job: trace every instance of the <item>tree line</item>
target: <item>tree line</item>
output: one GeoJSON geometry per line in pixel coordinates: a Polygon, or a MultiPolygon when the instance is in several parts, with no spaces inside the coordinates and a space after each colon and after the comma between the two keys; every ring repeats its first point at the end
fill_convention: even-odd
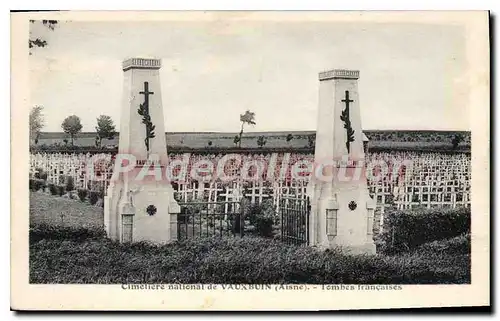
{"type": "MultiPolygon", "coordinates": [[[[95,146],[101,148],[103,139],[113,139],[117,134],[114,123],[111,117],[107,115],[100,115],[96,120],[97,124],[95,128],[96,133],[95,142],[95,146]]],[[[30,112],[29,118],[30,132],[30,141],[36,145],[40,137],[41,131],[45,124],[43,113],[43,106],[39,105],[35,105],[30,112]]],[[[64,119],[61,125],[63,132],[67,134],[71,140],[71,145],[74,146],[74,141],[78,134],[82,132],[83,126],[81,123],[81,119],[76,115],[70,115],[64,119]]],[[[251,125],[255,125],[255,113],[251,112],[247,110],[245,114],[240,115],[241,129],[239,134],[234,137],[234,144],[241,148],[241,142],[245,124],[251,125]]],[[[265,136],[260,136],[257,142],[260,147],[262,147],[266,144],[266,140],[265,136]]],[[[213,142],[209,141],[207,145],[211,146],[213,142]]],[[[65,139],[65,143],[67,144],[69,140],[65,139]]]]}
{"type": "MultiPolygon", "coordinates": [[[[117,134],[114,123],[111,117],[107,115],[100,115],[96,120],[95,132],[96,130],[95,145],[97,148],[101,148],[103,139],[111,140],[115,138],[117,134]]],[[[44,127],[43,106],[39,105],[35,105],[32,109],[29,116],[30,134],[30,143],[37,145],[39,140],[41,131],[44,127]]],[[[62,122],[61,127],[71,140],[71,146],[74,146],[74,140],[83,128],[80,118],[75,115],[70,115],[62,122]]],[[[245,125],[256,125],[255,117],[255,113],[248,110],[245,113],[240,115],[241,129],[239,133],[234,137],[233,142],[237,148],[241,148],[242,137],[244,132],[245,125]]],[[[450,142],[452,150],[457,150],[459,146],[465,139],[464,134],[458,133],[453,135],[450,142]]],[[[265,146],[267,142],[267,137],[262,135],[257,138],[257,145],[261,148],[265,146]]],[[[308,137],[308,147],[314,148],[315,142],[315,134],[308,137]]],[[[288,134],[285,141],[289,142],[295,138],[292,134],[288,134]]],[[[213,148],[213,143],[210,139],[207,143],[207,148],[213,148]]],[[[69,141],[67,138],[63,140],[67,145],[69,141]]]]}
{"type": "MultiPolygon", "coordinates": [[[[95,142],[95,146],[99,148],[102,146],[102,139],[113,139],[117,134],[114,123],[111,117],[107,115],[100,115],[96,120],[97,125],[95,128],[96,133],[95,142]]],[[[37,146],[41,131],[45,124],[43,114],[43,106],[39,105],[35,105],[32,109],[29,116],[30,132],[30,142],[36,144],[37,146]]],[[[82,132],[83,126],[79,117],[75,115],[70,115],[63,120],[61,127],[71,140],[71,146],[74,146],[74,141],[78,134],[82,132]]],[[[241,129],[239,134],[234,137],[234,144],[240,148],[245,125],[255,125],[255,113],[248,110],[244,114],[240,115],[241,129]]],[[[263,147],[266,143],[266,136],[258,136],[257,143],[259,147],[263,147]]],[[[208,147],[212,146],[212,141],[208,141],[208,147]]],[[[287,140],[289,142],[292,138],[290,134],[287,140]]],[[[68,144],[68,139],[64,139],[65,143],[68,144]]]]}
{"type": "MultiPolygon", "coordinates": [[[[96,120],[96,124],[95,129],[96,133],[95,142],[95,146],[99,148],[102,146],[102,140],[105,139],[112,140],[117,134],[115,125],[111,117],[107,115],[100,115],[96,120]]],[[[41,132],[45,124],[43,113],[43,106],[37,105],[32,108],[29,116],[30,136],[30,142],[34,144],[38,144],[41,132]]],[[[71,145],[74,146],[74,141],[78,134],[82,132],[83,126],[80,117],[74,115],[70,115],[64,119],[61,125],[63,132],[67,134],[71,140],[71,145]]],[[[68,144],[68,139],[64,139],[65,143],[68,144]]]]}

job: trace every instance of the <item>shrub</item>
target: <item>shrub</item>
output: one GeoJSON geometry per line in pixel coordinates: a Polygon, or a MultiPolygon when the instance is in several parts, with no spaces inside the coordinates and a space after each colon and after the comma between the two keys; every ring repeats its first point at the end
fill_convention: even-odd
{"type": "Polygon", "coordinates": [[[89,201],[91,205],[95,205],[97,203],[98,199],[98,192],[94,191],[90,191],[89,196],[89,201]]]}
{"type": "Polygon", "coordinates": [[[56,185],[51,183],[47,186],[49,187],[49,192],[50,190],[51,195],[57,195],[58,193],[58,189],[56,185]]]}
{"type": "Polygon", "coordinates": [[[40,188],[44,191],[45,191],[45,189],[47,186],[46,180],[42,179],[40,179],[40,183],[38,184],[40,184],[40,188]]]}
{"type": "Polygon", "coordinates": [[[88,191],[85,189],[79,189],[78,192],[78,196],[80,200],[80,201],[84,202],[87,196],[88,191]]]}
{"type": "Polygon", "coordinates": [[[256,225],[256,229],[259,235],[265,237],[272,237],[273,235],[273,217],[265,216],[259,216],[261,215],[257,216],[256,225]]]}
{"type": "Polygon", "coordinates": [[[256,215],[260,213],[261,212],[261,208],[260,204],[256,203],[250,203],[250,201],[248,201],[246,205],[245,203],[245,219],[249,220],[249,221],[251,225],[255,225],[256,223],[256,215]]]}
{"type": "Polygon", "coordinates": [[[58,195],[61,196],[63,196],[65,192],[65,186],[61,185],[57,185],[59,186],[56,186],[58,191],[58,195]]]}
{"type": "Polygon", "coordinates": [[[75,188],[74,181],[73,177],[67,175],[65,183],[65,187],[67,192],[73,191],[75,188]]]}
{"type": "MultiPolygon", "coordinates": [[[[182,223],[187,223],[191,221],[201,213],[208,209],[208,204],[201,198],[194,198],[191,196],[187,198],[185,206],[182,206],[180,215],[178,215],[178,221],[182,223]]],[[[223,212],[218,212],[221,213],[223,212]]]]}
{"type": "Polygon", "coordinates": [[[48,174],[41,168],[36,168],[35,171],[34,177],[38,179],[47,180],[48,174]]]}
{"type": "Polygon", "coordinates": [[[273,224],[275,216],[275,209],[273,203],[271,199],[267,199],[262,201],[259,205],[259,212],[255,214],[255,218],[254,216],[256,230],[259,235],[265,237],[271,237],[273,234],[273,224]]]}
{"type": "MultiPolygon", "coordinates": [[[[201,197],[197,198],[194,198],[190,196],[186,201],[187,204],[185,205],[188,213],[199,213],[208,209],[208,205],[205,200],[201,197]]],[[[100,196],[103,197],[104,195],[100,196]]]]}
{"type": "Polygon", "coordinates": [[[30,179],[29,182],[29,186],[31,190],[36,191],[40,190],[41,189],[46,187],[45,180],[41,179],[30,179]]]}
{"type": "Polygon", "coordinates": [[[250,224],[256,225],[259,214],[261,216],[269,216],[274,218],[275,212],[273,203],[271,199],[266,199],[259,203],[251,203],[248,200],[245,205],[245,219],[249,220],[250,224]]]}
{"type": "Polygon", "coordinates": [[[384,219],[384,229],[380,238],[382,242],[381,249],[383,252],[390,253],[413,250],[425,243],[456,237],[470,232],[470,208],[462,208],[450,209],[437,208],[433,209],[420,208],[411,210],[395,210],[389,211],[384,219]]]}

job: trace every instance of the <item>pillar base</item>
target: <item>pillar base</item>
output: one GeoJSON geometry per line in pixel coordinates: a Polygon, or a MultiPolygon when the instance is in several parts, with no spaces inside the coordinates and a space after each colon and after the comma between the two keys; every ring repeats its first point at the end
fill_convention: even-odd
{"type": "Polygon", "coordinates": [[[126,192],[123,182],[117,182],[107,190],[109,194],[105,199],[105,226],[108,238],[122,242],[128,241],[135,242],[139,242],[143,241],[158,244],[165,244],[177,240],[177,228],[172,223],[177,224],[177,215],[180,211],[179,206],[174,198],[172,187],[168,185],[154,186],[130,186],[126,192]],[[123,214],[131,214],[124,211],[124,204],[131,204],[134,210],[131,231],[124,231],[123,214]],[[124,235],[128,235],[127,240],[124,239],[124,235]]]}

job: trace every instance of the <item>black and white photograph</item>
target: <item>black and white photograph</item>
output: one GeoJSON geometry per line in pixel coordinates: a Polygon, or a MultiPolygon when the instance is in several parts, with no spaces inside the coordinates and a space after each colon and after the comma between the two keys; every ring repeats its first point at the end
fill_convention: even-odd
{"type": "MultiPolygon", "coordinates": [[[[104,285],[124,295],[155,292],[167,301],[185,291],[243,297],[248,290],[258,296],[292,293],[313,297],[372,295],[376,303],[382,297],[408,299],[408,306],[431,306],[420,291],[412,304],[410,285],[426,285],[426,291],[477,291],[470,304],[488,305],[489,191],[489,162],[489,91],[488,12],[376,12],[282,12],[197,12],[143,13],[142,18],[116,13],[77,16],[74,12],[11,13],[28,33],[25,45],[25,98],[14,101],[12,124],[27,138],[13,147],[21,154],[11,162],[27,164],[13,182],[28,198],[11,229],[20,228],[27,247],[12,249],[25,254],[26,287],[32,287],[104,285]],[[482,277],[472,278],[475,268],[483,263],[482,277]],[[471,37],[472,25],[485,32],[471,37]],[[476,55],[477,65],[471,64],[471,53],[476,55]],[[487,260],[474,265],[472,258],[487,260]]],[[[459,304],[458,295],[435,301],[437,306],[459,304]]],[[[210,308],[218,299],[204,299],[199,308],[210,308]]],[[[87,297],[88,310],[104,306],[87,297]]],[[[307,308],[305,301],[298,300],[296,308],[307,308]]],[[[343,309],[330,299],[330,309],[343,309]]],[[[152,302],[160,309],[171,303],[152,302]]]]}

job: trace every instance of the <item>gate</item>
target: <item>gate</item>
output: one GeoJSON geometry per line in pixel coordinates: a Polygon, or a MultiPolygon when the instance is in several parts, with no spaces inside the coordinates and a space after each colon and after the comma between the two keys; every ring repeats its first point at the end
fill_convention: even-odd
{"type": "Polygon", "coordinates": [[[302,245],[309,245],[309,217],[311,208],[310,205],[309,198],[301,198],[297,197],[291,198],[284,197],[280,199],[280,205],[281,237],[282,241],[287,244],[302,245]]]}
{"type": "Polygon", "coordinates": [[[226,202],[178,202],[181,210],[177,220],[177,239],[182,240],[199,237],[212,237],[228,235],[239,236],[244,236],[244,219],[242,214],[240,201],[228,201],[226,202]]]}

